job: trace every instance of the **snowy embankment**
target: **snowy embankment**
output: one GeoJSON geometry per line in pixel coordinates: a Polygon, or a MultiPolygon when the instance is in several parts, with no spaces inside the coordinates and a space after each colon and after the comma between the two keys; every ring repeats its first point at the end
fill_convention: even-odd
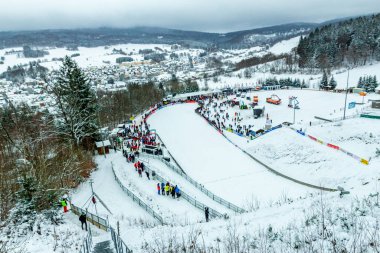
{"type": "Polygon", "coordinates": [[[203,119],[194,112],[196,105],[187,104],[183,104],[159,110],[149,118],[149,124],[159,132],[167,147],[188,175],[197,180],[208,189],[223,198],[243,208],[248,206],[253,202],[258,201],[265,204],[276,201],[285,196],[295,198],[306,195],[314,190],[294,183],[277,176],[271,173],[265,168],[255,162],[225,139],[217,132],[203,119]]]}
{"type": "Polygon", "coordinates": [[[90,184],[89,182],[81,185],[72,195],[72,202],[83,209],[87,208],[89,212],[96,214],[104,218],[108,217],[110,221],[111,225],[115,227],[116,221],[119,221],[123,226],[148,225],[157,223],[148,213],[129,198],[122,190],[115,180],[112,172],[111,163],[115,158],[117,154],[110,154],[106,157],[102,156],[96,156],[95,160],[97,164],[98,169],[91,174],[90,180],[93,180],[93,188],[95,193],[97,194],[110,210],[112,213],[111,215],[102,205],[98,200],[97,202],[96,209],[90,198],[92,196],[90,184]]]}
{"type": "MultiPolygon", "coordinates": [[[[149,180],[144,173],[140,178],[132,163],[127,163],[121,153],[119,152],[113,156],[112,160],[116,174],[124,186],[125,186],[149,206],[156,212],[163,217],[165,224],[174,224],[181,225],[191,223],[199,222],[204,218],[203,212],[193,206],[183,199],[173,199],[171,195],[167,196],[159,195],[156,189],[157,183],[161,183],[154,179],[149,180]]],[[[172,184],[175,182],[169,182],[172,184]]]]}
{"type": "Polygon", "coordinates": [[[298,36],[288,40],[284,40],[280,42],[277,43],[270,48],[269,51],[270,52],[274,54],[277,54],[290,53],[293,48],[297,47],[300,39],[300,36],[298,36]]]}
{"type": "MultiPolygon", "coordinates": [[[[344,153],[321,144],[301,135],[290,129],[280,128],[253,140],[249,140],[226,131],[223,132],[227,137],[242,148],[279,172],[305,182],[332,188],[339,186],[349,189],[371,178],[378,163],[374,157],[376,157],[376,147],[379,143],[380,128],[376,127],[380,124],[377,120],[360,118],[332,123],[322,123],[313,116],[317,116],[327,119],[342,117],[345,94],[306,90],[279,90],[248,93],[246,97],[259,96],[259,106],[265,106],[265,117],[253,119],[251,110],[240,110],[238,106],[223,108],[231,115],[239,114],[242,119],[240,125],[251,125],[254,130],[263,129],[268,116],[273,122],[272,127],[285,122],[293,122],[294,110],[287,105],[287,96],[297,96],[301,108],[295,111],[297,128],[325,142],[334,144],[362,158],[370,161],[369,166],[363,164],[344,153]],[[281,105],[273,105],[265,102],[265,98],[274,93],[284,100],[281,105]],[[317,120],[319,125],[313,125],[317,120]]],[[[347,116],[355,115],[366,109],[369,103],[357,105],[355,109],[349,109],[345,112],[347,116]]],[[[357,94],[349,94],[347,101],[361,103],[363,98],[357,94]]],[[[371,94],[363,100],[366,102],[370,99],[376,99],[379,95],[371,94]]],[[[230,99],[244,100],[245,104],[250,104],[250,100],[232,97],[230,99]]],[[[230,119],[225,125],[234,124],[230,119]]],[[[215,109],[211,109],[211,118],[215,109]]]]}
{"type": "Polygon", "coordinates": [[[349,179],[359,177],[363,170],[369,169],[365,165],[353,159],[340,151],[334,150],[311,140],[303,136],[288,128],[283,128],[276,130],[261,137],[247,145],[246,150],[253,155],[266,163],[270,163],[273,168],[282,173],[299,180],[316,185],[332,188],[336,188],[339,186],[346,188],[350,188],[350,184],[347,184],[349,179]]]}
{"type": "Polygon", "coordinates": [[[230,215],[233,214],[233,211],[222,205],[214,201],[204,193],[189,182],[186,179],[169,168],[162,162],[160,160],[148,157],[144,157],[140,160],[144,161],[149,168],[153,170],[159,175],[164,178],[169,180],[173,185],[178,185],[181,191],[185,192],[196,200],[209,207],[217,211],[222,214],[226,214],[230,215]]]}

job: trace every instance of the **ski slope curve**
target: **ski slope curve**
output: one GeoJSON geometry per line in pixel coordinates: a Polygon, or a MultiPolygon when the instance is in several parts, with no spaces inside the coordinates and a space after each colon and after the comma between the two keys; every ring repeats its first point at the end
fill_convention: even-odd
{"type": "Polygon", "coordinates": [[[180,105],[168,107],[162,110],[159,110],[148,119],[149,124],[159,132],[161,137],[165,142],[167,147],[188,175],[197,180],[210,190],[229,201],[244,208],[250,206],[253,202],[268,203],[280,200],[282,198],[297,198],[302,197],[316,190],[299,185],[271,173],[263,166],[254,161],[212,128],[209,125],[205,120],[193,112],[197,108],[197,104],[178,104],[180,105]]]}

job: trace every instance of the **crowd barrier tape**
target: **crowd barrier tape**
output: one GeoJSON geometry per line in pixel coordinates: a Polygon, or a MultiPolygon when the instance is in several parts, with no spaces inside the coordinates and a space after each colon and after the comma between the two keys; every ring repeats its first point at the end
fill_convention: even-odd
{"type": "MultiPolygon", "coordinates": [[[[252,155],[247,152],[232,141],[225,135],[222,132],[222,134],[226,140],[239,149],[245,154],[258,163],[276,175],[277,175],[286,179],[305,186],[316,189],[326,191],[332,192],[339,191],[338,189],[329,188],[320,186],[318,186],[301,181],[293,178],[281,173],[274,169],[270,167],[252,155]]],[[[204,116],[200,114],[199,109],[201,108],[197,108],[195,111],[199,116],[206,119],[207,122],[217,130],[218,130],[218,128],[209,122],[204,116]]]]}
{"type": "Polygon", "coordinates": [[[120,180],[117,176],[115,172],[113,164],[112,165],[112,171],[114,175],[115,179],[124,192],[126,192],[129,197],[132,198],[133,201],[139,204],[139,206],[146,210],[152,217],[156,219],[163,225],[164,225],[164,222],[162,217],[158,214],[150,207],[144,202],[139,198],[132,192],[123,185],[120,180]]]}
{"type": "MultiPolygon", "coordinates": [[[[192,205],[201,210],[204,211],[207,206],[193,198],[189,195],[183,191],[181,189],[181,198],[183,198],[192,205]]],[[[224,215],[209,207],[209,212],[210,216],[216,218],[220,218],[224,217],[224,215]]],[[[157,170],[155,170],[155,176],[158,181],[162,183],[163,182],[168,182],[170,181],[160,176],[157,172],[157,170]]],[[[144,169],[146,169],[152,176],[152,172],[153,170],[149,167],[151,166],[145,166],[144,169]]]]}
{"type": "Polygon", "coordinates": [[[342,148],[337,145],[330,143],[325,142],[313,136],[309,135],[307,135],[303,132],[299,130],[297,130],[291,127],[288,127],[291,129],[304,136],[306,136],[310,139],[328,147],[342,152],[356,160],[361,163],[367,165],[369,165],[369,160],[362,158],[342,148]]]}

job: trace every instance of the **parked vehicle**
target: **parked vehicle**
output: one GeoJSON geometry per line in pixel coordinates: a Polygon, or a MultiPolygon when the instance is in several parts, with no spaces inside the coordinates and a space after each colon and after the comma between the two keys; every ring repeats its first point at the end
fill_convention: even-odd
{"type": "Polygon", "coordinates": [[[277,95],[273,94],[272,96],[271,94],[271,97],[266,98],[266,102],[269,103],[277,105],[281,104],[281,100],[277,95]]]}

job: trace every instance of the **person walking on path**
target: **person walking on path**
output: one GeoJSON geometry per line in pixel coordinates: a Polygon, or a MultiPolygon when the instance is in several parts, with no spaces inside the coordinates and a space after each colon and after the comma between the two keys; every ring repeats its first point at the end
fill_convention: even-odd
{"type": "Polygon", "coordinates": [[[161,184],[161,189],[163,197],[165,193],[165,185],[163,181],[161,184]]]}
{"type": "Polygon", "coordinates": [[[161,193],[160,183],[157,183],[157,190],[159,196],[161,193]]]}
{"type": "Polygon", "coordinates": [[[209,208],[207,207],[205,207],[205,214],[206,222],[210,221],[209,220],[209,208]]]}
{"type": "Polygon", "coordinates": [[[87,227],[86,214],[84,213],[82,213],[79,218],[79,219],[81,223],[82,230],[83,230],[83,226],[85,226],[85,230],[87,231],[87,227]]]}
{"type": "Polygon", "coordinates": [[[177,197],[177,200],[179,198],[181,194],[180,191],[179,187],[176,185],[175,188],[175,193],[177,197]]]}

